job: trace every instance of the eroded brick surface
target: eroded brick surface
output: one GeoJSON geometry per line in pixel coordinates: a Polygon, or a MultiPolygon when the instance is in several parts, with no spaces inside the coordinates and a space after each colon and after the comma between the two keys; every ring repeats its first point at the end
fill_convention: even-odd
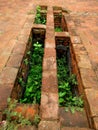
{"type": "Polygon", "coordinates": [[[4,84],[0,85],[0,111],[2,111],[6,108],[4,107],[7,107],[7,99],[10,97],[12,89],[13,89],[13,85],[7,85],[9,84],[5,85],[6,84],[2,85],[4,84]]]}
{"type": "Polygon", "coordinates": [[[39,126],[38,130],[51,130],[49,129],[54,130],[59,130],[60,128],[60,124],[56,121],[41,121],[39,125],[39,126]]]}
{"type": "Polygon", "coordinates": [[[91,69],[91,65],[88,55],[84,54],[82,55],[78,54],[80,55],[77,54],[77,59],[78,65],[80,68],[84,68],[91,69]]]}
{"type": "Polygon", "coordinates": [[[58,91],[57,78],[57,74],[56,57],[56,51],[55,46],[56,48],[55,41],[54,24],[53,13],[53,9],[52,7],[48,7],[47,12],[47,20],[46,29],[47,27],[46,33],[45,48],[44,53],[43,68],[42,79],[43,77],[42,82],[42,87],[41,92],[42,90],[41,97],[41,117],[42,119],[55,120],[53,119],[57,120],[58,118],[58,91]]]}
{"type": "Polygon", "coordinates": [[[13,53],[14,54],[23,54],[24,56],[26,48],[26,44],[17,44],[14,46],[13,53]]]}
{"type": "Polygon", "coordinates": [[[94,89],[86,89],[85,92],[86,98],[90,109],[90,113],[91,115],[89,116],[94,117],[98,116],[98,100],[97,102],[98,96],[98,90],[94,89]]]}
{"type": "Polygon", "coordinates": [[[84,89],[87,88],[92,88],[96,90],[98,88],[97,84],[98,82],[95,74],[93,70],[91,69],[84,68],[80,68],[80,72],[81,76],[84,89]]]}
{"type": "Polygon", "coordinates": [[[33,122],[36,116],[37,114],[38,116],[39,111],[39,107],[36,103],[36,105],[32,104],[34,105],[30,104],[17,104],[16,108],[13,110],[19,113],[21,113],[22,117],[23,115],[24,117],[32,122],[33,122]]]}
{"type": "Polygon", "coordinates": [[[47,119],[49,120],[53,120],[56,119],[54,120],[58,119],[58,108],[59,110],[58,105],[58,94],[56,93],[57,94],[53,93],[49,92],[50,93],[44,92],[42,90],[41,99],[41,110],[40,108],[41,114],[41,118],[44,119],[48,120],[47,119]]]}
{"type": "Polygon", "coordinates": [[[20,67],[23,57],[23,55],[20,55],[14,54],[12,55],[11,55],[9,60],[7,64],[7,67],[18,67],[16,68],[20,67]]]}
{"type": "Polygon", "coordinates": [[[94,129],[86,128],[74,127],[65,127],[60,130],[92,130],[94,129]]]}
{"type": "Polygon", "coordinates": [[[98,128],[98,117],[94,117],[93,120],[94,120],[93,124],[94,122],[94,128],[97,130],[98,128]]]}
{"type": "Polygon", "coordinates": [[[51,70],[53,71],[45,71],[43,72],[42,81],[42,91],[44,92],[57,93],[58,93],[58,89],[57,85],[58,87],[57,75],[57,71],[55,70],[51,70]]]}
{"type": "Polygon", "coordinates": [[[19,130],[37,130],[36,126],[23,126],[19,128],[17,129],[19,130]]]}
{"type": "Polygon", "coordinates": [[[13,85],[17,76],[18,70],[17,68],[5,67],[2,72],[0,76],[0,84],[9,84],[13,85]]]}

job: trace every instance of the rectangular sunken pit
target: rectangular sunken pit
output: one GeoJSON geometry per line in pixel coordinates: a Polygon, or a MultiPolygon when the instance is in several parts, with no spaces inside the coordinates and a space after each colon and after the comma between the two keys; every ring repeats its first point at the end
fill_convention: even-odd
{"type": "MultiPolygon", "coordinates": [[[[27,48],[26,48],[24,56],[22,62],[21,66],[20,66],[18,74],[12,91],[11,96],[10,94],[11,99],[8,99],[8,107],[6,110],[4,115],[3,116],[2,120],[6,120],[10,116],[9,118],[13,118],[14,117],[10,114],[18,113],[17,112],[21,113],[21,117],[17,114],[14,116],[16,117],[15,121],[18,122],[18,125],[21,124],[21,120],[19,123],[17,120],[17,118],[22,118],[23,122],[25,119],[29,123],[36,126],[36,128],[40,120],[39,111],[40,101],[41,97],[41,93],[42,75],[42,66],[44,50],[45,31],[45,29],[41,28],[32,28],[31,31],[30,36],[28,40],[27,48]],[[37,118],[37,122],[33,121],[36,119],[34,118],[37,118]],[[9,116],[8,113],[8,112],[10,112],[9,116]]],[[[13,123],[13,120],[9,119],[11,120],[11,123],[13,123]]]]}
{"type": "MultiPolygon", "coordinates": [[[[18,77],[15,84],[11,97],[19,100],[22,102],[27,103],[33,103],[35,99],[31,96],[30,100],[29,98],[33,90],[33,87],[35,86],[38,85],[38,87],[37,90],[35,89],[37,92],[38,89],[39,91],[41,86],[41,82],[42,66],[43,56],[44,50],[43,52],[44,46],[45,35],[45,31],[44,29],[34,28],[33,28],[31,32],[31,34],[29,38],[29,41],[28,48],[25,54],[21,67],[19,72],[18,77]],[[26,95],[26,90],[28,93],[28,97],[25,97],[24,94],[26,95]],[[36,81],[36,77],[37,78],[41,79],[38,81],[36,81]],[[33,86],[32,85],[35,81],[35,85],[34,86],[33,86]],[[35,76],[39,75],[39,77],[37,77],[35,76]],[[29,88],[28,89],[28,90],[25,89],[29,88]],[[38,69],[38,73],[37,71],[38,69]],[[21,101],[20,99],[21,97],[21,101]],[[28,84],[29,83],[31,84],[28,84]],[[30,87],[31,86],[31,89],[30,87]]],[[[40,104],[40,101],[36,102],[40,104]]],[[[38,93],[39,95],[40,97],[40,92],[38,93]]],[[[37,94],[36,96],[38,96],[37,94]]]]}
{"type": "Polygon", "coordinates": [[[56,32],[64,32],[62,31],[68,32],[67,24],[63,15],[62,10],[63,9],[54,7],[54,13],[53,11],[54,15],[54,27],[56,32]]]}
{"type": "Polygon", "coordinates": [[[47,6],[37,6],[36,11],[36,15],[34,23],[37,24],[46,24],[47,12],[47,6]]]}
{"type": "Polygon", "coordinates": [[[72,60],[73,58],[72,52],[71,43],[70,37],[55,37],[56,45],[57,65],[57,69],[58,85],[59,103],[59,114],[61,122],[61,124],[64,128],[64,126],[69,126],[88,127],[88,123],[86,115],[84,108],[84,100],[79,91],[79,85],[77,77],[77,75],[76,71],[73,71],[73,65],[74,65],[72,60]],[[74,117],[77,117],[75,121],[72,120],[73,118],[73,114],[70,113],[74,113],[74,117]],[[68,120],[72,121],[72,124],[68,123],[70,121],[68,120]],[[78,120],[78,124],[77,122],[77,118],[81,118],[78,120]],[[69,120],[67,119],[66,118],[66,117],[69,118],[69,120]],[[80,115],[83,114],[83,116],[80,115]],[[80,123],[83,122],[83,124],[80,123]]]}

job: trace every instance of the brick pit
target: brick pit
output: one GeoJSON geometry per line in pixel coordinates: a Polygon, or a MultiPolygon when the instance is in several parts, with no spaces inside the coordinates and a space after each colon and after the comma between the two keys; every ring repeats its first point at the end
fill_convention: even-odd
{"type": "Polygon", "coordinates": [[[85,107],[84,105],[86,112],[89,125],[90,128],[98,129],[98,115],[97,90],[98,92],[96,75],[92,68],[87,52],[84,46],[82,41],[76,32],[74,22],[72,21],[68,12],[63,12],[62,8],[47,6],[49,7],[43,6],[42,5],[42,10],[47,10],[46,12],[42,11],[42,15],[47,18],[47,20],[46,25],[36,24],[31,24],[35,22],[34,21],[35,13],[28,16],[27,20],[23,28],[18,37],[18,38],[17,42],[7,63],[0,76],[0,92],[5,94],[1,95],[0,96],[0,114],[7,106],[7,98],[10,97],[17,99],[21,97],[23,91],[18,83],[18,78],[22,76],[26,81],[28,69],[28,66],[25,66],[24,62],[23,62],[26,57],[27,59],[27,52],[30,50],[32,42],[30,41],[30,37],[34,37],[36,38],[41,37],[44,41],[44,49],[43,66],[42,79],[41,98],[40,111],[41,121],[39,125],[39,130],[49,130],[51,127],[50,123],[51,125],[52,123],[53,130],[60,128],[58,110],[59,112],[58,97],[58,85],[57,74],[56,53],[56,46],[60,44],[62,44],[65,46],[69,44],[70,50],[71,59],[72,67],[71,69],[73,73],[77,75],[78,83],[78,87],[79,93],[84,95],[85,107]],[[54,31],[55,27],[61,27],[63,31],[61,32],[56,32],[54,31]],[[49,124],[49,128],[45,127],[49,124]],[[24,70],[24,73],[21,72],[24,70]]]}

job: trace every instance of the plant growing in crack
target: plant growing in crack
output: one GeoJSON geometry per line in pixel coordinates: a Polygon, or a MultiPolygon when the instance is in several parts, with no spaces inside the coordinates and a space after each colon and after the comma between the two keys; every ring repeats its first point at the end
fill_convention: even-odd
{"type": "Polygon", "coordinates": [[[38,24],[46,24],[46,18],[45,17],[41,15],[41,7],[39,6],[37,6],[37,11],[35,19],[35,23],[38,24]]]}
{"type": "Polygon", "coordinates": [[[28,118],[23,116],[22,113],[15,111],[15,109],[17,105],[18,101],[14,99],[9,98],[7,99],[8,105],[6,109],[5,109],[3,113],[5,116],[5,121],[4,119],[1,123],[0,121],[0,130],[18,130],[19,127],[22,127],[35,125],[37,128],[39,121],[40,123],[40,116],[37,114],[36,113],[33,120],[31,120],[28,118]]]}
{"type": "Polygon", "coordinates": [[[2,125],[1,130],[16,130],[21,126],[27,125],[31,125],[31,122],[27,119],[23,118],[25,117],[21,115],[22,114],[15,111],[14,110],[18,101],[16,100],[11,100],[11,98],[7,98],[9,99],[7,101],[8,105],[3,114],[5,114],[6,118],[7,119],[3,121],[2,125]]]}

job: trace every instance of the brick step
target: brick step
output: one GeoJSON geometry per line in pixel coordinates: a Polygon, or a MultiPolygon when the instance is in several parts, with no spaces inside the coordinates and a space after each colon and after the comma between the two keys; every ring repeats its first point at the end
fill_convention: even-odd
{"type": "Polygon", "coordinates": [[[94,129],[86,128],[74,127],[64,127],[60,130],[92,130],[94,129]]]}

